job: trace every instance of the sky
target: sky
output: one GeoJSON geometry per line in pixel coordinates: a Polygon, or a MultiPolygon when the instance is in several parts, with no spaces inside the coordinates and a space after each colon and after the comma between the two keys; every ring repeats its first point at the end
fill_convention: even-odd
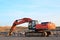
{"type": "Polygon", "coordinates": [[[26,18],[24,17],[31,18],[34,20],[38,20],[40,23],[43,22],[47,21],[52,22],[56,24],[56,26],[60,26],[60,0],[0,0],[0,26],[12,25],[15,20],[17,19],[26,18]]]}

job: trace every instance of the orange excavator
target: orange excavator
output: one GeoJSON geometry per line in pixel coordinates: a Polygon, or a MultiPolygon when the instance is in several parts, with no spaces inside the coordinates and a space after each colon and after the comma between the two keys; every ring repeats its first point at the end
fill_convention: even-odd
{"type": "Polygon", "coordinates": [[[55,24],[50,22],[41,22],[41,24],[39,24],[37,20],[33,20],[30,18],[24,18],[16,20],[15,20],[9,32],[9,36],[11,36],[13,31],[14,31],[17,25],[28,22],[28,29],[32,31],[25,32],[25,36],[46,36],[46,37],[50,35],[51,35],[52,31],[51,33],[51,30],[55,30],[56,28],[55,24]]]}

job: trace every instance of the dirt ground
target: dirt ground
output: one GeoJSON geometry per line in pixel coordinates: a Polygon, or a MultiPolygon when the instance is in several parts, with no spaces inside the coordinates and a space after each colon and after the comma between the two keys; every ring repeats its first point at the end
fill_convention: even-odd
{"type": "MultiPolygon", "coordinates": [[[[19,26],[18,28],[17,26],[12,36],[16,36],[19,37],[23,35],[20,33],[23,33],[27,31],[29,29],[26,27],[19,26]]],[[[0,27],[0,36],[7,36],[9,31],[10,31],[11,27],[9,26],[3,26],[5,27],[0,27]]],[[[57,31],[53,31],[54,35],[53,36],[57,37],[55,36],[59,37],[58,36],[60,37],[60,27],[55,30],[57,31]]]]}
{"type": "Polygon", "coordinates": [[[60,40],[60,37],[0,37],[0,40],[60,40]]]}
{"type": "MultiPolygon", "coordinates": [[[[11,27],[7,27],[9,26],[5,27],[0,27],[0,40],[60,40],[60,28],[57,28],[57,31],[53,31],[55,34],[51,36],[47,37],[26,37],[19,35],[21,36],[16,35],[10,36],[6,36],[8,33],[11,27]]],[[[18,33],[15,34],[19,34],[19,32],[22,32],[26,31],[27,27],[17,27],[15,31],[16,32],[17,30],[18,33]]]]}

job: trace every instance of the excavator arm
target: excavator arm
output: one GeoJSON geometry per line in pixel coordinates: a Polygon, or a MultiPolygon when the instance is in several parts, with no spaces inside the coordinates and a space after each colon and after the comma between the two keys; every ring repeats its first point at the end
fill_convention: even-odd
{"type": "Polygon", "coordinates": [[[33,19],[27,18],[23,18],[21,19],[15,20],[10,30],[8,35],[11,36],[12,32],[15,30],[16,26],[23,23],[29,22],[33,19]]]}

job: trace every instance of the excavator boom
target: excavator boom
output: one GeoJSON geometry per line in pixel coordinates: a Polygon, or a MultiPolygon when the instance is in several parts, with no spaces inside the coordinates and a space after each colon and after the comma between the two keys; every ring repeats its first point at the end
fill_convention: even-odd
{"type": "Polygon", "coordinates": [[[16,27],[16,25],[17,25],[27,22],[29,22],[33,19],[28,18],[25,18],[21,19],[15,20],[12,26],[8,35],[10,36],[16,27]]]}

